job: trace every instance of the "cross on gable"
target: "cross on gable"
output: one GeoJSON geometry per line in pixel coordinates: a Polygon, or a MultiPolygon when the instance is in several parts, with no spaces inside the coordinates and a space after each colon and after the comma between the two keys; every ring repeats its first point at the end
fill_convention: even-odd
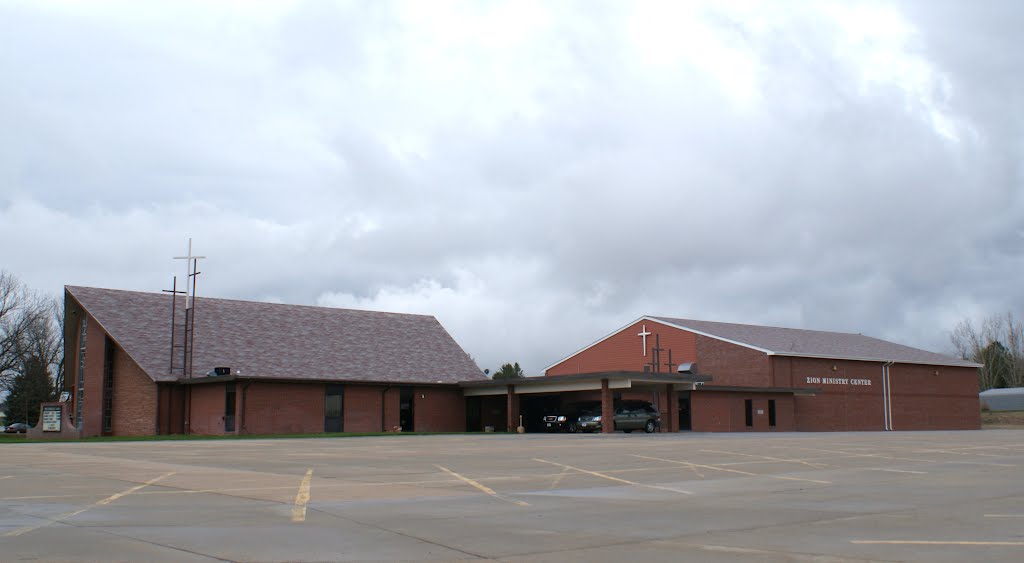
{"type": "Polygon", "coordinates": [[[647,346],[646,345],[646,337],[652,334],[651,332],[647,331],[646,326],[642,324],[642,331],[636,335],[642,337],[642,346],[643,356],[646,357],[647,346]]]}

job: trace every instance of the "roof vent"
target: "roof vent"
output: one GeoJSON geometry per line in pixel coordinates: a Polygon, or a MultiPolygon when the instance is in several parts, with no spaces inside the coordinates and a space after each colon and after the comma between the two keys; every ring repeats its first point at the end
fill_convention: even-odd
{"type": "Polygon", "coordinates": [[[693,362],[686,363],[678,364],[677,373],[695,373],[696,364],[693,362]]]}
{"type": "Polygon", "coordinates": [[[231,367],[215,367],[206,373],[207,376],[224,376],[231,375],[231,367]]]}

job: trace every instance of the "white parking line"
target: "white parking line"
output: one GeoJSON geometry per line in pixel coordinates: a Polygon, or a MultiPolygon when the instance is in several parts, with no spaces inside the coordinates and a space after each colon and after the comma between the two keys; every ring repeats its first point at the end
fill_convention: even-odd
{"type": "Polygon", "coordinates": [[[536,458],[533,459],[536,461],[570,469],[575,471],[634,486],[663,490],[689,495],[693,494],[692,492],[674,488],[640,483],[627,480],[601,473],[559,463],[536,458]]]}
{"type": "Polygon", "coordinates": [[[47,526],[55,522],[59,522],[77,515],[98,506],[106,505],[125,496],[157,482],[165,478],[175,474],[175,472],[170,472],[116,494],[110,496],[78,510],[62,514],[52,519],[38,525],[17,529],[5,534],[6,537],[15,537],[47,526]]]}
{"type": "Polygon", "coordinates": [[[453,476],[463,482],[468,484],[489,495],[504,501],[521,506],[530,506],[526,502],[506,497],[472,479],[463,476],[445,467],[435,464],[434,466],[448,474],[453,476]]]}
{"type": "Polygon", "coordinates": [[[697,464],[681,460],[675,460],[646,456],[635,454],[628,454],[634,457],[679,464],[691,467],[696,467],[751,476],[777,479],[784,480],[812,482],[822,484],[831,484],[831,481],[818,480],[783,476],[767,474],[759,474],[732,469],[709,465],[697,464]]]}

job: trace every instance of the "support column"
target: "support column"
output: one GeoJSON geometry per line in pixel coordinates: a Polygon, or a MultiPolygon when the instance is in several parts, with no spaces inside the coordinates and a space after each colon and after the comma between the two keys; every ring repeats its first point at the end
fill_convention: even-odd
{"type": "Polygon", "coordinates": [[[519,399],[515,392],[514,385],[507,385],[507,432],[516,432],[519,425],[519,399]]]}
{"type": "Polygon", "coordinates": [[[667,401],[667,407],[662,417],[662,427],[664,432],[679,432],[679,415],[678,398],[673,384],[666,384],[665,389],[665,394],[667,401]]]}
{"type": "Polygon", "coordinates": [[[610,433],[614,432],[614,420],[613,397],[612,393],[609,387],[609,379],[602,379],[601,381],[602,433],[610,433]]]}

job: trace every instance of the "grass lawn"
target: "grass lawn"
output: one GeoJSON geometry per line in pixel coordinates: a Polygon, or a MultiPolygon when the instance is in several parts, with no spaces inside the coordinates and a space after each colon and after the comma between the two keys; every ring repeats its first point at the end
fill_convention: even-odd
{"type": "Polygon", "coordinates": [[[1024,411],[981,411],[982,426],[985,428],[1024,428],[1024,411]]]}
{"type": "Polygon", "coordinates": [[[218,435],[214,436],[198,435],[172,435],[150,436],[111,436],[61,440],[55,439],[28,439],[25,434],[8,434],[0,433],[0,444],[11,443],[48,443],[62,441],[85,442],[157,441],[208,440],[236,440],[269,439],[318,438],[363,437],[371,436],[376,437],[422,435],[467,434],[462,432],[405,432],[401,433],[389,432],[378,432],[376,433],[321,433],[299,434],[255,435],[218,435]]]}

